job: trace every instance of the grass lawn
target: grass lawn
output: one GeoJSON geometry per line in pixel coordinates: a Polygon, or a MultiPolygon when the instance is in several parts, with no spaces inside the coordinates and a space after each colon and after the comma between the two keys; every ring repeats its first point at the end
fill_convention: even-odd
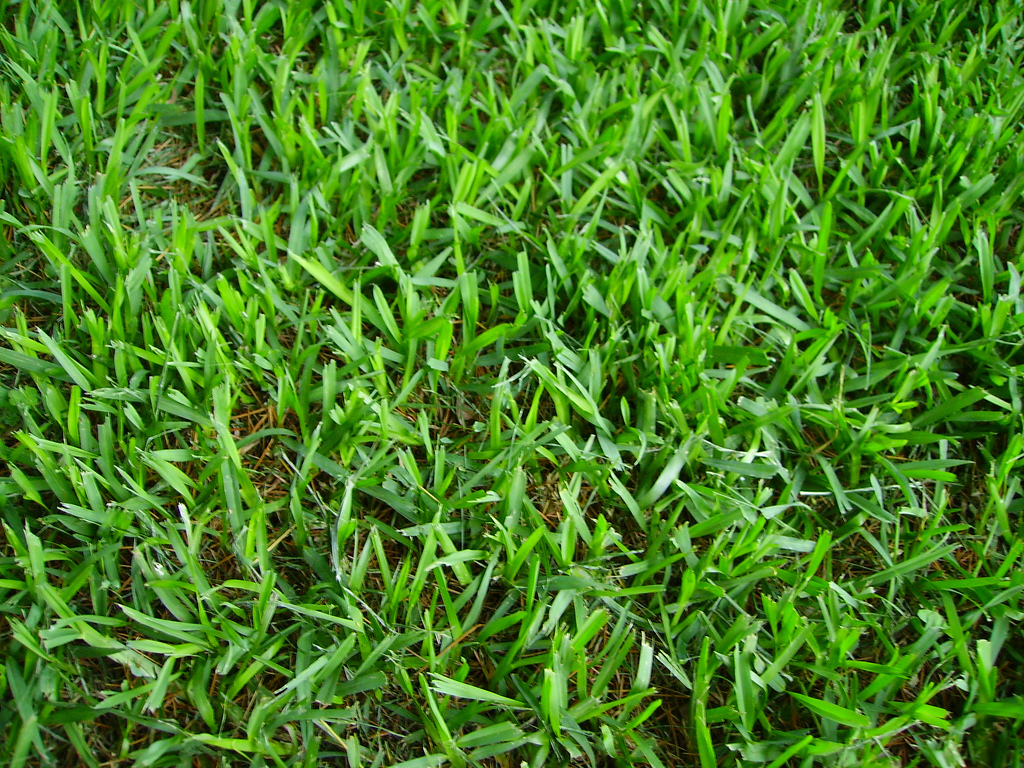
{"type": "Polygon", "coordinates": [[[647,0],[64,0],[0,0],[0,765],[9,766],[162,767],[539,768],[543,766],[984,768],[1024,766],[1024,295],[1024,14],[1016,0],[647,0]]]}

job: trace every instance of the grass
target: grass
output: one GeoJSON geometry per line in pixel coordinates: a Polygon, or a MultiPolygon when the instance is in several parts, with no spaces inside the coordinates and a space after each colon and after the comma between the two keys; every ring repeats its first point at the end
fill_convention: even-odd
{"type": "Polygon", "coordinates": [[[457,0],[0,1],[0,546],[0,759],[5,765],[162,766],[829,766],[1021,766],[1024,753],[1022,428],[1024,23],[1016,3],[739,1],[457,0]]]}

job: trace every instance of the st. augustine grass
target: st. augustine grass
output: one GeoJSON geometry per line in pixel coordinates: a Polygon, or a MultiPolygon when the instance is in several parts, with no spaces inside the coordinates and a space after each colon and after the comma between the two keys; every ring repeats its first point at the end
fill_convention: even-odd
{"type": "Polygon", "coordinates": [[[1014,0],[838,3],[834,0],[561,0],[0,1],[0,659],[0,763],[6,766],[350,766],[701,766],[1021,766],[1024,750],[1023,295],[1024,15],[1014,0]]]}

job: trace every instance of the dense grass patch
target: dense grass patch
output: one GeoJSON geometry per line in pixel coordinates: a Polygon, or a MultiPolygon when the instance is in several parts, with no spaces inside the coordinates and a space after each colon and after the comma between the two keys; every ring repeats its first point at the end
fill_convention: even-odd
{"type": "Polygon", "coordinates": [[[1024,21],[1015,2],[934,2],[421,0],[0,2],[0,628],[0,761],[9,766],[701,766],[1020,766],[1024,699],[1022,428],[1024,21]]]}

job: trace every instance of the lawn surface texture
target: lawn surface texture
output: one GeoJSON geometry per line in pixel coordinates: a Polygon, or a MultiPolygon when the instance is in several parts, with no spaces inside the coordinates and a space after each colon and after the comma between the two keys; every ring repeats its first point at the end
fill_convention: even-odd
{"type": "Polygon", "coordinates": [[[1023,345],[1024,15],[1015,2],[777,0],[332,0],[0,1],[0,763],[6,766],[451,768],[810,766],[1020,767],[1024,745],[1023,345]]]}

